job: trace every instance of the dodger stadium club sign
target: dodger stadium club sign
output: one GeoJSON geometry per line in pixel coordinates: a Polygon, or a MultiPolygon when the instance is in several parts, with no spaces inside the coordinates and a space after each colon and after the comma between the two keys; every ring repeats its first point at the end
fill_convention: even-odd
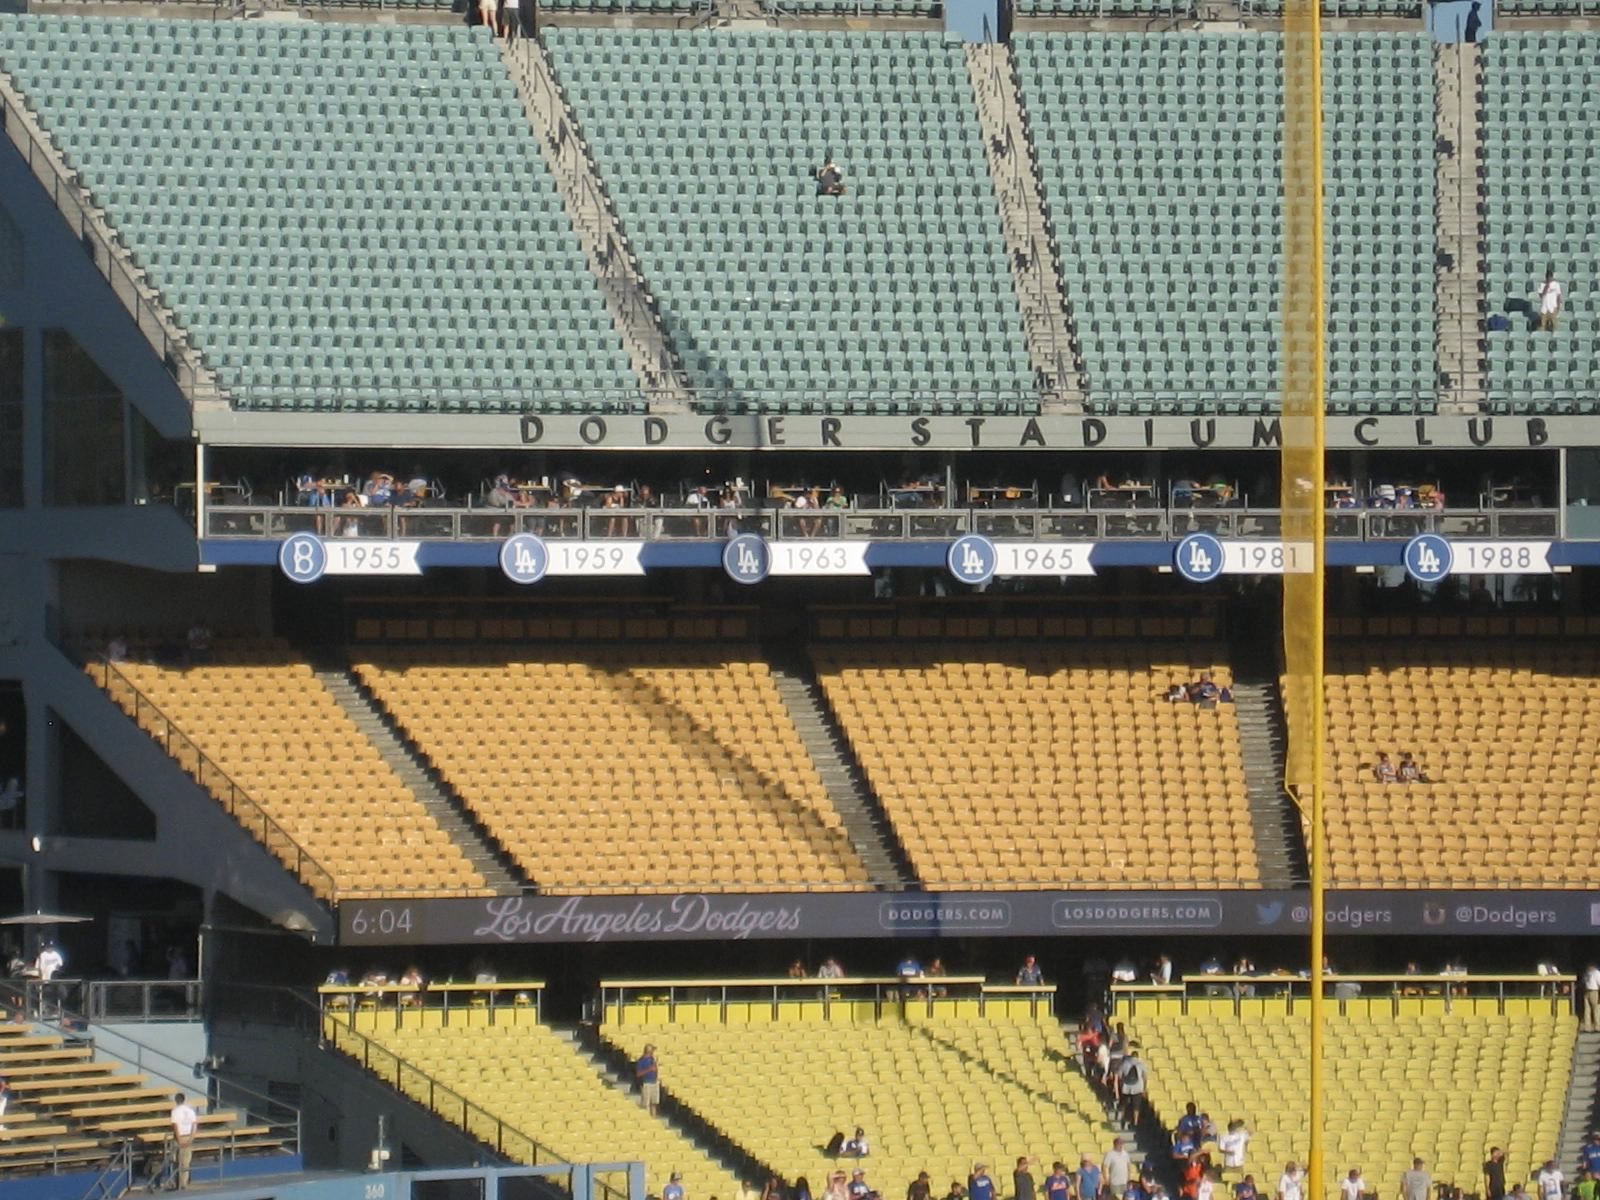
{"type": "MultiPolygon", "coordinates": [[[[487,898],[343,903],[339,908],[341,945],[501,944],[702,940],[736,941],[809,938],[879,938],[898,935],[1114,936],[1201,933],[1302,935],[1309,920],[1309,897],[1305,891],[1114,892],[677,894],[638,896],[510,896],[487,898]]],[[[1593,935],[1600,927],[1600,893],[1569,891],[1488,892],[1403,890],[1330,892],[1326,910],[1327,928],[1335,932],[1454,935],[1523,934],[1593,935]]]]}
{"type": "MultiPolygon", "coordinates": [[[[1083,414],[1020,416],[863,416],[654,414],[639,415],[392,413],[379,423],[339,412],[305,413],[196,412],[196,430],[206,444],[397,445],[534,449],[875,451],[1280,449],[1293,419],[1274,416],[1099,416],[1083,414]]],[[[1326,442],[1331,449],[1508,449],[1600,445],[1600,416],[1330,415],[1326,423],[1326,442]]]]}

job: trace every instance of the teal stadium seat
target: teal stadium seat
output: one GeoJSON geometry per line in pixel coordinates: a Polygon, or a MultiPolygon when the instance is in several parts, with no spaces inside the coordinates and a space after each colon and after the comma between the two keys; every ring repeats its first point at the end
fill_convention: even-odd
{"type": "Polygon", "coordinates": [[[937,392],[966,393],[960,411],[1016,409],[1032,402],[1030,362],[963,51],[935,34],[792,33],[749,35],[555,28],[546,33],[554,66],[661,309],[664,326],[704,407],[774,410],[831,404],[845,393],[916,393],[927,404],[937,392]],[[851,190],[843,199],[819,198],[808,172],[829,153],[838,159],[851,190]]]}
{"type": "Polygon", "coordinates": [[[343,408],[346,396],[391,397],[396,407],[438,407],[458,388],[480,388],[491,408],[642,409],[629,363],[506,71],[485,31],[450,28],[0,16],[0,62],[239,406],[343,408]]]}
{"type": "MultiPolygon", "coordinates": [[[[1282,284],[1281,39],[1273,34],[1093,34],[1018,34],[1014,44],[1045,191],[1060,239],[1065,285],[1074,309],[1094,405],[1108,411],[1251,412],[1276,405],[1280,383],[1280,295],[1282,284]]],[[[1431,407],[1435,375],[1433,283],[1435,193],[1430,42],[1421,34],[1345,34],[1325,38],[1329,352],[1328,401],[1333,410],[1368,405],[1379,395],[1399,411],[1431,407]]]]}
{"type": "Polygon", "coordinates": [[[1593,108],[1595,80],[1600,77],[1600,35],[1574,32],[1504,33],[1498,30],[1483,47],[1482,109],[1485,271],[1489,310],[1503,313],[1524,302],[1537,306],[1536,292],[1547,268],[1553,267],[1564,290],[1564,309],[1555,334],[1528,331],[1529,317],[1512,313],[1513,331],[1489,335],[1489,402],[1500,411],[1594,412],[1600,409],[1595,389],[1600,376],[1600,318],[1595,309],[1595,282],[1600,276],[1600,216],[1593,199],[1600,190],[1600,117],[1593,108]]]}

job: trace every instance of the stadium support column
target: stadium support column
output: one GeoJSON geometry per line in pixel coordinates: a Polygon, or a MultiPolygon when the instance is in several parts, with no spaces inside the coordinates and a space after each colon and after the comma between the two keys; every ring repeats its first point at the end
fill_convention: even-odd
{"type": "Polygon", "coordinates": [[[195,444],[195,514],[197,538],[204,538],[206,527],[206,509],[207,505],[206,484],[206,448],[202,441],[197,440],[195,444]]]}
{"type": "Polygon", "coordinates": [[[1307,1196],[1323,1200],[1329,1187],[1324,1164],[1324,890],[1328,860],[1323,816],[1325,533],[1325,346],[1322,70],[1319,0],[1286,0],[1284,34],[1284,213],[1282,533],[1291,567],[1284,577],[1285,714],[1288,728],[1287,784],[1299,803],[1306,826],[1311,878],[1309,967],[1310,997],[1309,1110],[1307,1196]]]}

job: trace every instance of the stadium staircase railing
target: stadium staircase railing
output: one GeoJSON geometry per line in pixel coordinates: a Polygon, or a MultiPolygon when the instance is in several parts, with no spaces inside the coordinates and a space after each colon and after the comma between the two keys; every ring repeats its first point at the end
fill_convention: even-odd
{"type": "Polygon", "coordinates": [[[91,675],[108,696],[157,741],[175,762],[209,792],[242,827],[273,854],[325,904],[336,904],[339,894],[335,878],[248,795],[113,664],[103,658],[88,665],[91,675]]]}
{"type": "Polygon", "coordinates": [[[145,283],[139,270],[93,203],[92,197],[54,146],[6,72],[0,70],[0,123],[6,136],[63,217],[73,235],[79,239],[97,269],[191,403],[199,394],[217,395],[217,385],[152,288],[145,283]]]}
{"type": "Polygon", "coordinates": [[[346,1055],[383,1083],[441,1119],[457,1126],[507,1161],[530,1165],[566,1161],[537,1139],[489,1113],[452,1088],[354,1028],[353,1017],[361,1008],[362,996],[372,996],[374,1007],[392,996],[397,1021],[403,1021],[408,1013],[421,1014],[400,1001],[403,994],[440,994],[448,1005],[451,994],[463,996],[480,993],[540,995],[543,983],[525,982],[436,984],[423,988],[395,985],[379,988],[323,986],[316,1002],[291,989],[269,989],[290,1006],[294,1025],[303,1031],[314,1030],[318,1046],[346,1055]]]}

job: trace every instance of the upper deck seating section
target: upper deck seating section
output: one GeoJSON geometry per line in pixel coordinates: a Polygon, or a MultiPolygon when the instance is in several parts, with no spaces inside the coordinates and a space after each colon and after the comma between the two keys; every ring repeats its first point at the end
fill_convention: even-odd
{"type": "MultiPolygon", "coordinates": [[[[438,1014],[422,1013],[395,1027],[392,1013],[356,1014],[356,1027],[426,1075],[435,1078],[516,1131],[531,1137],[562,1160],[574,1162],[627,1162],[641,1159],[646,1165],[648,1193],[659,1196],[673,1171],[680,1172],[689,1197],[731,1199],[739,1194],[739,1181],[670,1125],[646,1113],[637,1100],[603,1078],[574,1042],[549,1027],[529,1020],[469,1025],[465,1012],[452,1014],[450,1026],[428,1020],[438,1014]]],[[[417,1098],[427,1102],[427,1083],[411,1071],[402,1075],[420,1081],[417,1098]]],[[[475,1115],[467,1122],[475,1132],[483,1127],[475,1115]]]]}
{"type": "Polygon", "coordinates": [[[1488,309],[1512,316],[1513,330],[1488,335],[1490,401],[1495,408],[1565,412],[1600,410],[1594,386],[1600,378],[1600,317],[1593,299],[1593,283],[1600,275],[1600,214],[1591,200],[1600,188],[1600,117],[1593,108],[1594,80],[1600,77],[1600,34],[1592,32],[1497,32],[1480,47],[1483,76],[1480,117],[1483,145],[1483,228],[1488,309]],[[1531,329],[1538,306],[1537,290],[1552,267],[1566,294],[1555,332],[1531,329]]]}
{"type": "Polygon", "coordinates": [[[1168,687],[1210,671],[1219,687],[1232,685],[1221,649],[1142,644],[1044,645],[1015,650],[986,645],[970,648],[913,644],[813,648],[823,688],[923,882],[936,887],[1026,888],[1053,885],[1065,869],[1080,886],[1140,887],[1160,884],[1254,886],[1260,879],[1234,708],[1228,703],[1211,710],[1162,698],[1168,687]]]}
{"type": "Polygon", "coordinates": [[[787,886],[865,888],[868,877],[779,696],[766,664],[752,648],[562,647],[546,650],[385,650],[356,669],[542,891],[582,893],[595,890],[778,889],[787,886]]]}
{"type": "Polygon", "coordinates": [[[447,27],[0,16],[0,60],[117,233],[238,404],[245,407],[404,408],[638,407],[630,366],[514,88],[485,30],[447,27]]]}
{"type": "MultiPolygon", "coordinates": [[[[1442,1011],[1442,999],[1400,1001],[1420,1011],[1391,1016],[1389,996],[1350,1001],[1351,1013],[1330,1016],[1327,1028],[1326,1177],[1309,1190],[1331,1195],[1348,1167],[1359,1164],[1369,1182],[1397,1180],[1416,1154],[1425,1158],[1435,1181],[1475,1189],[1489,1145],[1507,1149],[1507,1180],[1528,1180],[1558,1148],[1575,1036],[1575,1019],[1531,1011],[1513,1016],[1442,1011]]],[[[1151,1104],[1170,1127],[1191,1100],[1221,1124],[1241,1117],[1253,1134],[1245,1163],[1263,1189],[1272,1188],[1285,1161],[1304,1162],[1308,1118],[1304,1087],[1286,1086],[1285,1064],[1302,1065],[1308,1057],[1309,1021],[1272,1012],[1280,1000],[1244,1000],[1246,1006],[1263,1006],[1267,1015],[1233,1016],[1231,1001],[1202,1001],[1205,1013],[1130,1017],[1125,1024],[1150,1066],[1151,1104]]]]}
{"type": "Polygon", "coordinates": [[[938,34],[825,32],[741,34],[559,28],[546,32],[555,69],[661,308],[663,324],[705,407],[868,411],[870,404],[951,411],[1034,407],[1029,359],[972,90],[961,47],[946,45],[938,34]],[[809,172],[831,154],[845,174],[846,195],[821,197],[809,172]]]}
{"type": "Polygon", "coordinates": [[[789,1180],[803,1175],[819,1188],[835,1163],[819,1151],[819,1133],[845,1123],[863,1125],[872,1140],[871,1155],[862,1162],[869,1184],[887,1193],[926,1169],[936,1182],[966,1178],[976,1160],[998,1170],[1024,1152],[1047,1165],[1068,1150],[1097,1155],[1110,1144],[1098,1117],[1102,1107],[1082,1075],[1071,1066],[1072,1046],[1060,1024],[1047,1014],[1041,1020],[921,1019],[912,1003],[904,1021],[800,1023],[606,1025],[602,1034],[635,1057],[650,1042],[671,1066],[673,1094],[789,1180]],[[770,1104],[773,1080],[811,1081],[788,1091],[784,1106],[770,1104]]]}
{"type": "MultiPolygon", "coordinates": [[[[1092,403],[1106,411],[1240,412],[1276,405],[1280,384],[1283,227],[1281,38],[1274,34],[1020,34],[1013,42],[1047,199],[1062,243],[1061,260],[1084,354],[1092,403]]],[[[1434,180],[1431,51],[1423,34],[1341,34],[1326,43],[1330,357],[1329,404],[1335,409],[1430,404],[1435,375],[1433,293],[1434,180]]]]}
{"type": "MultiPolygon", "coordinates": [[[[286,643],[272,638],[258,643],[220,644],[207,664],[184,667],[129,661],[114,668],[329,874],[340,897],[355,895],[404,895],[443,891],[485,894],[484,879],[305,663],[286,643]]],[[[112,695],[148,729],[157,733],[159,720],[113,686],[112,695]]],[[[175,742],[170,749],[183,762],[182,752],[175,742]]]]}
{"type": "Polygon", "coordinates": [[[1592,887],[1593,860],[1584,831],[1592,824],[1600,757],[1592,731],[1600,725],[1600,648],[1589,642],[1334,643],[1326,681],[1331,787],[1326,811],[1332,880],[1339,887],[1592,887]],[[1429,783],[1378,783],[1371,768],[1381,751],[1396,761],[1405,750],[1415,754],[1429,783]]]}

